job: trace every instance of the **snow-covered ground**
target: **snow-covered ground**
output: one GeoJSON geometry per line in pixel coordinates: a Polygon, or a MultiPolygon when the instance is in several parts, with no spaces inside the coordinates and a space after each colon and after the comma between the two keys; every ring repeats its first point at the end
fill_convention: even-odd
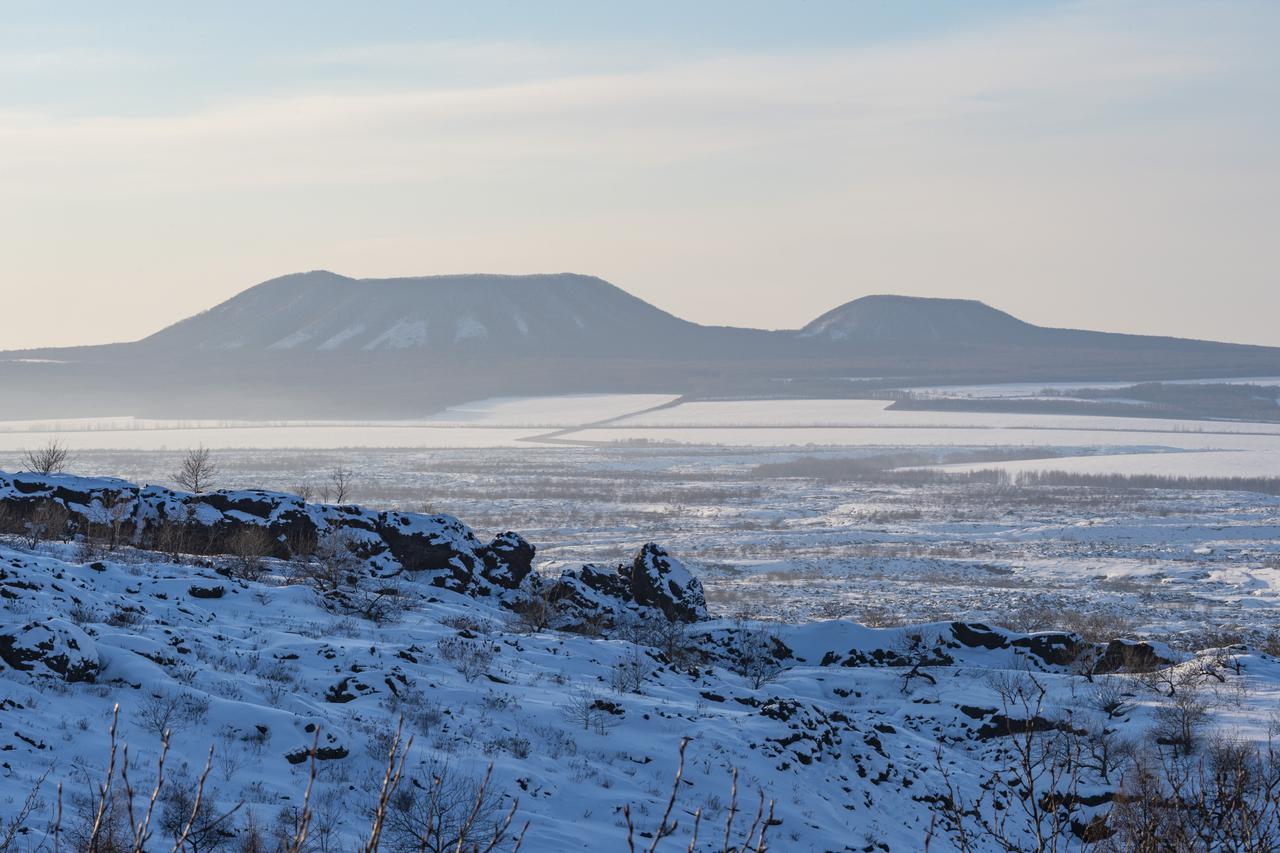
{"type": "Polygon", "coordinates": [[[1280,436],[1280,424],[1150,418],[1038,414],[893,410],[887,400],[771,400],[692,402],[630,417],[618,422],[620,428],[658,427],[669,428],[739,427],[812,427],[944,429],[1002,429],[1146,432],[1162,433],[1211,432],[1273,435],[1280,436]]]}
{"type": "MultiPolygon", "coordinates": [[[[23,841],[35,850],[62,781],[67,832],[84,825],[85,797],[105,772],[111,711],[118,702],[135,788],[149,790],[163,717],[173,727],[169,792],[191,786],[214,746],[208,796],[219,811],[240,806],[224,826],[230,850],[256,825],[269,835],[294,817],[308,780],[307,750],[322,733],[314,803],[318,849],[349,849],[364,832],[398,717],[414,737],[404,777],[407,806],[442,773],[461,809],[492,762],[490,823],[519,800],[516,825],[530,824],[523,850],[626,849],[625,804],[647,848],[669,798],[681,739],[690,738],[674,816],[680,825],[657,849],[687,850],[697,808],[703,828],[696,850],[719,850],[736,767],[740,799],[734,835],[746,833],[762,790],[776,805],[768,836],[772,851],[920,851],[932,825],[931,851],[964,847],[940,803],[957,791],[978,794],[1011,770],[1009,719],[1044,717],[1050,746],[1168,756],[1153,739],[1172,702],[1158,675],[1116,674],[1090,682],[1075,663],[1055,663],[1028,650],[1056,642],[1017,632],[1076,630],[1093,641],[1127,636],[1180,663],[1161,670],[1206,706],[1198,749],[1210,749],[1212,733],[1261,744],[1280,702],[1280,638],[1280,497],[1250,492],[911,480],[920,467],[1259,476],[1280,474],[1280,427],[1200,422],[1175,430],[1167,419],[1124,425],[1111,418],[1052,419],[911,412],[923,425],[850,424],[885,416],[882,400],[675,405],[662,394],[489,401],[444,412],[430,423],[265,425],[110,421],[9,426],[0,436],[0,471],[21,468],[18,449],[42,443],[50,427],[75,450],[74,471],[166,484],[189,445],[213,447],[219,485],[325,493],[332,468],[355,472],[350,499],[372,507],[457,514],[484,539],[517,529],[538,547],[537,569],[547,578],[584,564],[629,562],[642,542],[661,541],[702,580],[713,619],[683,631],[679,655],[652,638],[608,630],[601,636],[522,628],[496,601],[438,589],[420,578],[399,578],[408,608],[384,624],[335,613],[308,584],[286,583],[292,567],[276,560],[260,582],[226,577],[230,558],[170,560],[126,547],[91,558],[76,545],[0,536],[0,821],[12,819],[47,769],[23,841]],[[734,651],[778,640],[789,652],[761,679],[742,666],[734,651]],[[900,453],[901,476],[842,476],[851,459],[900,453]],[[18,669],[14,648],[36,648],[56,662],[18,669]],[[92,663],[93,681],[66,681],[58,650],[74,665],[92,663]],[[1008,693],[1017,684],[1045,691],[1035,710],[1008,693]],[[458,648],[483,651],[484,672],[459,662],[458,648]],[[1100,711],[1102,693],[1123,695],[1122,713],[1100,711]]],[[[1089,801],[1073,818],[1098,817],[1125,773],[1090,766],[1078,780],[1089,801]]],[[[970,850],[1006,849],[988,835],[970,850]]]]}
{"type": "Polygon", "coordinates": [[[1214,450],[1183,453],[1126,453],[993,463],[938,466],[940,470],[962,471],[995,468],[1015,473],[1029,471],[1064,471],[1086,473],[1166,476],[1179,477],[1280,477],[1280,448],[1261,450],[1214,450]]]}
{"type": "MultiPolygon", "coordinates": [[[[234,810],[198,849],[215,849],[292,826],[308,785],[309,750],[318,743],[311,836],[318,849],[348,849],[365,835],[399,719],[413,740],[385,834],[388,849],[420,849],[405,833],[420,819],[435,778],[449,792],[447,821],[462,823],[489,764],[494,772],[480,824],[485,832],[513,806],[530,852],[626,849],[625,805],[645,841],[662,822],[683,738],[690,739],[672,818],[678,825],[657,849],[718,850],[730,813],[732,773],[739,773],[734,843],[749,833],[762,793],[772,804],[767,847],[785,851],[922,850],[961,849],[938,801],[958,792],[978,814],[994,819],[1003,811],[975,800],[997,773],[1014,776],[1019,725],[1036,718],[1068,726],[1035,737],[1092,751],[1122,741],[1148,745],[1169,701],[1157,679],[1140,675],[1082,676],[1079,665],[1055,657],[1069,637],[1018,635],[980,625],[940,623],[877,629],[836,620],[793,625],[721,620],[690,625],[673,652],[617,633],[595,636],[523,629],[493,603],[407,580],[404,615],[382,625],[333,614],[307,585],[282,583],[290,568],[273,562],[263,582],[232,579],[212,564],[176,564],[128,548],[86,564],[69,546],[26,547],[10,539],[0,544],[0,575],[6,594],[0,636],[8,664],[0,673],[1,818],[14,819],[37,790],[22,838],[32,847],[46,840],[62,783],[61,844],[74,848],[94,819],[96,785],[108,775],[110,725],[117,704],[136,808],[144,809],[165,727],[172,732],[155,826],[157,843],[181,823],[210,747],[214,747],[203,797],[210,819],[234,810]],[[754,642],[784,650],[764,670],[741,667],[733,657],[754,642]],[[482,663],[468,666],[457,649],[481,651],[482,663]],[[695,821],[703,826],[698,845],[689,844],[695,821]]],[[[1280,697],[1280,662],[1242,649],[1191,655],[1153,647],[1179,665],[1163,670],[1208,709],[1195,730],[1198,744],[1218,730],[1261,743],[1280,697]]],[[[1124,758],[1076,768],[1075,791],[1103,797],[1120,783],[1124,758]]],[[[1019,817],[1002,830],[1028,843],[1037,822],[1019,817]]],[[[1070,816],[1085,822],[1106,809],[1078,804],[1070,816]]],[[[994,838],[980,834],[968,850],[1004,849],[994,838]]],[[[1077,847],[1069,833],[1059,850],[1077,847]]]]}

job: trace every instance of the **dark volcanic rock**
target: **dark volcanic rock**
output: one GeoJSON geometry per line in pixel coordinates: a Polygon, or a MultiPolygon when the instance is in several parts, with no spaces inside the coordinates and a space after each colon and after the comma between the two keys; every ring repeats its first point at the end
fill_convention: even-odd
{"type": "Polygon", "coordinates": [[[510,590],[519,588],[532,571],[532,564],[536,551],[535,547],[515,532],[508,531],[492,539],[491,543],[479,549],[479,555],[483,562],[482,575],[488,581],[501,588],[510,590]]]}
{"type": "Polygon", "coordinates": [[[12,627],[0,627],[0,659],[14,669],[29,672],[41,671],[58,676],[68,682],[93,682],[101,667],[96,646],[86,634],[73,624],[58,619],[50,618],[45,620],[12,627]]]}
{"type": "Polygon", "coordinates": [[[1115,639],[1108,644],[1094,667],[1094,674],[1106,674],[1118,672],[1140,673],[1152,671],[1171,664],[1175,661],[1160,654],[1154,646],[1145,642],[1120,639],[1115,639]]]}
{"type": "Polygon", "coordinates": [[[656,544],[649,543],[644,545],[632,564],[630,577],[633,596],[639,605],[658,608],[672,621],[694,622],[707,618],[706,603],[702,585],[682,563],[656,544]]]}
{"type": "MultiPolygon", "coordinates": [[[[464,523],[451,516],[368,510],[352,505],[311,504],[294,495],[258,490],[221,491],[193,494],[156,486],[140,487],[122,480],[73,476],[0,473],[0,505],[21,522],[52,503],[65,514],[74,533],[100,531],[109,520],[120,538],[139,547],[185,554],[233,554],[246,531],[255,535],[270,556],[287,559],[301,555],[328,554],[330,558],[354,558],[352,576],[361,571],[383,579],[404,574],[431,586],[473,596],[497,596],[511,607],[515,597],[545,594],[562,608],[569,624],[611,624],[624,610],[686,623],[708,618],[702,585],[680,561],[655,544],[646,544],[631,563],[611,569],[588,566],[566,573],[549,588],[533,571],[536,548],[517,533],[508,530],[484,545],[464,523]]],[[[219,597],[215,588],[191,587],[190,595],[202,598],[219,597]]]]}
{"type": "Polygon", "coordinates": [[[682,563],[656,544],[650,543],[643,547],[631,564],[624,564],[611,569],[589,564],[577,570],[566,570],[546,594],[562,611],[569,625],[589,621],[603,625],[612,625],[625,611],[672,621],[692,622],[708,619],[703,586],[682,563]]]}

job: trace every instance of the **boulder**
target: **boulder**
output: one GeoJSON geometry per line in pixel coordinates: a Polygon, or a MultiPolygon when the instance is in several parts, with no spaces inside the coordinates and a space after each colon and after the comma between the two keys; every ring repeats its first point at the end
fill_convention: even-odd
{"type": "Polygon", "coordinates": [[[69,682],[93,682],[101,667],[96,645],[83,631],[71,623],[56,618],[49,618],[42,621],[31,622],[18,626],[0,626],[0,659],[15,670],[55,676],[69,682]]]}
{"type": "Polygon", "coordinates": [[[1132,640],[1116,639],[1109,642],[1093,668],[1094,674],[1106,674],[1119,672],[1136,673],[1150,672],[1174,664],[1172,655],[1150,643],[1132,640]]]}
{"type": "Polygon", "coordinates": [[[682,563],[656,544],[650,543],[643,547],[632,562],[610,569],[590,564],[575,570],[566,570],[547,594],[561,610],[566,622],[573,624],[589,621],[611,626],[623,612],[673,621],[692,622],[708,619],[703,586],[682,563]]]}
{"type": "Polygon", "coordinates": [[[657,544],[649,543],[644,545],[630,567],[630,583],[634,600],[641,606],[657,608],[671,621],[694,622],[708,618],[705,596],[701,583],[681,561],[671,556],[657,544]]]}
{"type": "Polygon", "coordinates": [[[496,537],[487,545],[479,549],[479,555],[483,563],[482,574],[487,581],[502,589],[511,590],[520,588],[532,571],[533,560],[536,552],[536,548],[516,532],[508,531],[496,537]]]}

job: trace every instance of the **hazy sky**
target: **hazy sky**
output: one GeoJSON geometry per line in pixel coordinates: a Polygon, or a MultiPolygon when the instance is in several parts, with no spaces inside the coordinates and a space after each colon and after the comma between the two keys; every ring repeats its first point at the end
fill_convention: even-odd
{"type": "Polygon", "coordinates": [[[596,274],[678,315],[701,322],[794,328],[843,301],[872,293],[975,297],[1038,323],[1280,344],[1280,1],[876,2],[493,2],[53,3],[0,1],[0,349],[134,339],[278,274],[322,267],[353,276],[572,271],[596,274]]]}

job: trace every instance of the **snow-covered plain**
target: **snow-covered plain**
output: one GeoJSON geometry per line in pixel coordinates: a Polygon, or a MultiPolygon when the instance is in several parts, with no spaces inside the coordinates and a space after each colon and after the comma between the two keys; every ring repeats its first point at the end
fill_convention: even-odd
{"type": "MultiPolygon", "coordinates": [[[[750,821],[760,789],[777,801],[770,850],[919,851],[933,824],[932,851],[961,849],[929,803],[945,793],[939,760],[975,793],[1008,756],[1000,738],[977,736],[1003,703],[997,686],[1032,675],[1046,688],[1047,707],[1146,747],[1165,699],[1142,677],[1111,676],[1128,695],[1125,714],[1099,719],[1092,685],[1068,667],[1043,665],[1017,648],[953,647],[954,661],[925,668],[933,682],[850,656],[903,650],[915,635],[946,641],[952,620],[1007,626],[1013,632],[1069,630],[1149,641],[1179,660],[1193,679],[1210,658],[1218,675],[1201,679],[1212,731],[1260,743],[1280,702],[1280,663],[1260,650],[1280,641],[1280,497],[1252,492],[1038,486],[815,476],[858,456],[911,450],[911,468],[993,448],[1047,458],[949,468],[1280,476],[1280,426],[1162,420],[1058,417],[883,412],[883,400],[676,405],[662,394],[481,401],[414,423],[264,425],[111,421],[0,425],[0,471],[21,468],[20,451],[56,434],[75,449],[74,471],[164,483],[193,444],[215,448],[219,485],[322,493],[335,466],[356,472],[352,499],[369,506],[457,514],[484,538],[515,529],[537,545],[540,572],[628,560],[645,541],[661,541],[702,579],[714,620],[689,631],[704,658],[691,670],[630,637],[520,631],[496,604],[408,582],[412,603],[400,619],[378,625],[328,612],[308,586],[283,584],[288,567],[277,563],[263,583],[227,579],[225,559],[177,564],[126,547],[90,562],[71,545],[0,538],[0,636],[27,627],[74,639],[105,666],[95,683],[70,683],[45,670],[0,669],[0,819],[11,819],[47,768],[39,815],[48,814],[56,781],[65,781],[67,826],[82,818],[82,796],[104,770],[111,708],[119,702],[135,780],[145,790],[157,751],[156,708],[178,702],[170,772],[175,787],[191,783],[214,745],[211,797],[222,808],[241,804],[228,831],[287,822],[306,785],[307,762],[291,763],[319,731],[333,758],[319,763],[316,815],[333,849],[348,849],[364,831],[395,722],[402,713],[415,739],[406,777],[423,786],[442,766],[465,790],[494,763],[495,815],[519,798],[518,823],[531,822],[523,850],[626,849],[625,803],[642,832],[654,829],[669,795],[680,738],[691,737],[677,810],[681,828],[657,849],[687,850],[694,809],[715,829],[694,849],[718,851],[733,768],[739,769],[741,829],[750,821]],[[795,654],[776,676],[756,686],[716,651],[740,642],[745,630],[777,637],[795,654]],[[463,673],[444,651],[457,637],[495,650],[488,674],[463,673]],[[583,695],[620,710],[582,726],[571,707],[583,695]],[[639,656],[647,674],[637,690],[613,688],[613,673],[639,656]],[[918,425],[874,423],[887,415],[925,418],[918,425]],[[213,601],[191,592],[216,586],[226,593],[213,601]]],[[[1088,790],[1101,794],[1115,785],[1087,776],[1088,790]]],[[[972,850],[1005,849],[988,839],[972,850]]]]}
{"type": "Polygon", "coordinates": [[[125,416],[50,420],[0,421],[0,452],[20,450],[40,444],[53,435],[72,449],[159,450],[201,445],[211,448],[281,448],[390,447],[459,448],[510,447],[548,430],[590,424],[659,406],[676,399],[673,395],[588,394],[547,397],[486,399],[448,409],[423,419],[374,422],[362,421],[270,422],[198,420],[180,421],[137,418],[125,416]]]}
{"type": "MultiPolygon", "coordinates": [[[[937,801],[958,791],[992,821],[1005,809],[973,802],[995,773],[1013,774],[1008,719],[1070,720],[1070,742],[1085,746],[1111,733],[1137,744],[1149,742],[1165,700],[1156,681],[1133,674],[1083,678],[1078,667],[1046,658],[1064,640],[946,622],[873,629],[842,620],[787,625],[726,619],[689,625],[679,657],[618,633],[596,636],[521,629],[493,602],[433,588],[420,578],[401,579],[408,606],[402,617],[379,624],[333,614],[307,585],[283,583],[290,567],[272,563],[263,582],[228,578],[228,561],[176,564],[126,547],[86,564],[69,544],[28,547],[10,538],[0,544],[0,576],[7,592],[0,628],[7,652],[45,642],[34,658],[8,658],[0,676],[4,775],[0,775],[0,818],[13,819],[37,791],[22,839],[32,848],[47,842],[61,783],[61,841],[72,848],[94,820],[96,784],[106,776],[113,708],[120,707],[119,741],[128,745],[129,777],[143,798],[153,784],[161,729],[172,731],[155,831],[159,842],[191,804],[174,794],[193,791],[210,745],[214,750],[204,794],[211,817],[235,809],[199,849],[225,849],[258,829],[268,834],[292,826],[309,780],[308,750],[319,743],[311,836],[320,849],[348,849],[364,838],[398,719],[414,738],[385,835],[388,849],[420,849],[406,833],[435,777],[458,793],[447,819],[461,823],[487,765],[494,768],[483,832],[513,806],[530,852],[626,849],[625,805],[646,841],[663,819],[682,739],[690,739],[671,832],[656,849],[719,851],[736,769],[739,801],[734,840],[746,835],[761,793],[772,802],[768,849],[793,851],[918,850],[1007,850],[980,832],[967,846],[939,815],[937,801]],[[747,638],[783,645],[788,655],[758,678],[730,662],[747,638]],[[486,650],[484,666],[467,668],[452,651],[460,645],[486,650]],[[1029,709],[1009,689],[1044,690],[1029,709]],[[696,809],[705,823],[698,845],[691,842],[696,809]],[[1116,689],[1124,694],[1123,710],[1104,710],[1116,689]],[[625,684],[615,674],[637,668],[643,677],[625,684]]],[[[1217,730],[1252,743],[1266,740],[1268,712],[1280,702],[1280,661],[1240,649],[1194,655],[1157,646],[1158,653],[1182,662],[1168,672],[1209,707],[1202,738],[1217,730]]],[[[1088,767],[1080,769],[1079,791],[1102,796],[1119,783],[1088,767]]],[[[1038,825],[1018,818],[1002,830],[1029,845],[1038,825]]],[[[1073,806],[1072,817],[1084,823],[1104,811],[1103,804],[1073,806]]],[[[1059,850],[1079,847],[1068,833],[1059,850]]]]}
{"type": "Polygon", "coordinates": [[[1050,429],[1080,431],[1112,431],[1165,433],[1202,432],[1280,435],[1280,424],[1198,420],[980,412],[938,412],[888,409],[890,402],[882,400],[774,400],[686,402],[680,405],[627,418],[618,422],[618,428],[660,427],[665,428],[786,427],[955,429],[1050,429]]]}
{"type": "Polygon", "coordinates": [[[1129,453],[977,464],[964,464],[937,466],[939,470],[962,471],[996,468],[1014,473],[1032,471],[1061,471],[1104,474],[1147,475],[1175,477],[1280,477],[1280,449],[1238,451],[1233,450],[1178,453],[1129,453]]]}

